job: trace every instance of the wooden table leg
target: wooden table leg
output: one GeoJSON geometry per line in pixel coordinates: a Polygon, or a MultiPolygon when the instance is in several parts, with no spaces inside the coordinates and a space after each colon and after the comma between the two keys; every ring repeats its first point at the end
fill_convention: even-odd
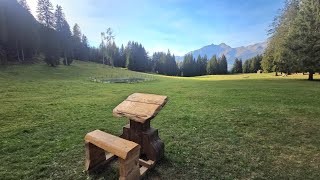
{"type": "Polygon", "coordinates": [[[127,125],[123,127],[123,133],[121,136],[122,138],[135,142],[141,146],[141,152],[140,150],[141,155],[146,155],[148,159],[155,161],[160,160],[164,155],[164,144],[159,137],[158,132],[158,130],[151,127],[150,126],[150,120],[146,121],[145,123],[141,123],[130,120],[130,124],[127,125]]]}

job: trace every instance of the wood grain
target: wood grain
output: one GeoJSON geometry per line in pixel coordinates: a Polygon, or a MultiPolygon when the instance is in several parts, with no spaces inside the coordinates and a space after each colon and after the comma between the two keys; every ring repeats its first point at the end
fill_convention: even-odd
{"type": "Polygon", "coordinates": [[[96,130],[89,133],[85,136],[85,140],[104,150],[117,156],[123,159],[127,159],[137,151],[140,151],[140,145],[137,144],[131,141],[126,140],[119,137],[115,136],[112,135],[99,130],[96,130]]]}
{"type": "Polygon", "coordinates": [[[113,115],[117,117],[126,117],[137,122],[143,123],[146,121],[151,119],[157,115],[157,114],[166,103],[167,101],[167,96],[165,96],[150,94],[135,93],[131,95],[127,98],[127,99],[118,105],[113,111],[113,115]]]}

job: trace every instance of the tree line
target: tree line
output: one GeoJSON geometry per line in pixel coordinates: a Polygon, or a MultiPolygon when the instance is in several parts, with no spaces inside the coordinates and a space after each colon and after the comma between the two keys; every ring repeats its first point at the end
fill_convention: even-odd
{"type": "MultiPolygon", "coordinates": [[[[0,63],[3,64],[14,62],[20,63],[34,61],[38,59],[37,57],[42,57],[47,64],[54,67],[59,65],[61,61],[65,65],[71,65],[74,59],[105,64],[114,67],[122,67],[130,70],[144,72],[152,72],[172,76],[194,76],[228,74],[228,67],[227,60],[225,55],[218,57],[214,55],[209,60],[207,56],[201,57],[200,55],[196,58],[191,54],[184,55],[184,60],[178,64],[175,59],[175,55],[170,52],[156,52],[150,57],[142,44],[133,41],[129,41],[126,46],[122,45],[119,48],[114,41],[115,37],[111,28],[100,34],[101,42],[99,47],[94,47],[90,46],[87,36],[82,33],[80,26],[76,23],[71,29],[63,11],[62,7],[58,5],[54,8],[50,0],[38,0],[36,19],[30,12],[30,8],[25,0],[4,0],[0,5],[0,63]]],[[[236,59],[237,67],[234,67],[232,72],[237,73],[243,72],[247,73],[252,72],[256,72],[260,67],[260,56],[259,56],[244,62],[243,68],[241,60],[236,59]]]]}
{"type": "Polygon", "coordinates": [[[233,65],[231,72],[232,73],[255,73],[262,69],[261,64],[263,57],[263,55],[258,55],[253,57],[249,59],[248,59],[243,62],[242,59],[240,59],[236,58],[233,65]]]}
{"type": "Polygon", "coordinates": [[[309,80],[313,80],[313,74],[320,71],[320,0],[286,0],[284,8],[282,8],[280,14],[275,17],[272,27],[269,31],[270,36],[269,42],[261,63],[262,67],[265,72],[277,72],[284,72],[288,74],[299,72],[309,72],[309,80]]]}

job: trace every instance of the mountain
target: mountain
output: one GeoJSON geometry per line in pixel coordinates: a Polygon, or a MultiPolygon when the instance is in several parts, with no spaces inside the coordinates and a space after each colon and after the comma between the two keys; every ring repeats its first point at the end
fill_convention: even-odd
{"type": "MultiPolygon", "coordinates": [[[[231,68],[234,62],[235,58],[240,58],[244,60],[248,59],[260,54],[263,54],[265,49],[267,46],[267,42],[261,42],[263,43],[259,43],[247,46],[244,46],[233,48],[228,45],[224,43],[217,45],[212,44],[190,52],[187,54],[193,54],[193,58],[197,58],[198,55],[202,56],[207,55],[208,59],[210,59],[213,55],[217,55],[217,57],[221,57],[224,54],[226,56],[228,63],[228,67],[231,68]]],[[[183,61],[183,56],[176,56],[176,61],[179,62],[183,61]]]]}

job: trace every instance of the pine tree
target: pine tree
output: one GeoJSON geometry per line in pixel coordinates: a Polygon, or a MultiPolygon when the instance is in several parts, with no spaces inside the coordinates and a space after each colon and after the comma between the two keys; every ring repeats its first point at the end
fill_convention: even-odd
{"type": "Polygon", "coordinates": [[[219,65],[216,55],[213,55],[209,62],[208,61],[207,70],[207,74],[210,75],[215,75],[219,73],[219,65]]]}
{"type": "Polygon", "coordinates": [[[109,56],[108,55],[108,53],[107,46],[108,48],[109,44],[112,44],[115,38],[114,33],[113,35],[113,30],[111,28],[107,28],[107,31],[105,32],[101,32],[101,39],[102,41],[100,45],[101,52],[103,53],[103,64],[105,64],[105,57],[109,56]]]}
{"type": "Polygon", "coordinates": [[[246,60],[243,64],[243,73],[250,73],[250,60],[246,60]]]}
{"type": "Polygon", "coordinates": [[[301,0],[300,10],[295,22],[290,29],[289,37],[286,45],[290,48],[291,51],[298,60],[299,58],[298,66],[301,65],[303,70],[309,72],[309,80],[313,80],[313,74],[320,69],[320,9],[320,0],[301,0]]]}
{"type": "Polygon", "coordinates": [[[297,59],[294,55],[294,53],[290,50],[286,44],[289,42],[289,35],[293,24],[296,18],[299,11],[299,6],[300,0],[286,0],[285,5],[280,14],[275,19],[272,25],[272,29],[268,30],[272,37],[269,40],[268,46],[265,53],[262,64],[264,71],[268,72],[272,70],[278,72],[278,71],[285,72],[289,73],[297,70],[296,63],[297,65],[297,59]]]}
{"type": "Polygon", "coordinates": [[[219,73],[220,74],[227,74],[228,72],[228,68],[226,56],[223,54],[219,62],[219,71],[218,69],[219,73]]]}
{"type": "Polygon", "coordinates": [[[48,28],[54,28],[54,18],[53,7],[50,1],[48,0],[38,0],[37,10],[38,16],[38,21],[43,25],[48,28]]]}
{"type": "Polygon", "coordinates": [[[196,62],[195,61],[192,54],[188,54],[184,56],[184,61],[183,61],[181,69],[182,73],[183,76],[188,77],[195,76],[195,71],[196,73],[195,66],[196,62]]]}
{"type": "Polygon", "coordinates": [[[72,33],[71,35],[70,27],[67,21],[66,20],[61,6],[57,5],[56,7],[55,16],[55,22],[54,26],[55,30],[59,33],[60,49],[61,54],[64,59],[63,62],[65,65],[69,65],[72,63],[71,52],[72,47],[71,43],[71,39],[72,33]]]}
{"type": "Polygon", "coordinates": [[[233,67],[231,72],[234,73],[242,73],[243,71],[242,64],[242,60],[237,58],[236,58],[234,62],[233,67]]]}
{"type": "Polygon", "coordinates": [[[126,57],[125,50],[123,45],[122,43],[120,50],[119,49],[119,54],[120,58],[119,56],[120,60],[119,58],[120,63],[119,61],[119,67],[123,67],[124,68],[126,64],[126,57]]]}
{"type": "Polygon", "coordinates": [[[82,46],[82,34],[80,28],[80,27],[77,23],[73,26],[72,37],[72,41],[73,51],[72,55],[73,53],[73,58],[75,59],[82,60],[81,54],[82,46]]]}
{"type": "Polygon", "coordinates": [[[207,55],[205,55],[202,59],[201,57],[201,61],[200,70],[201,74],[199,75],[206,75],[207,72],[206,71],[208,60],[207,55]]]}
{"type": "Polygon", "coordinates": [[[21,6],[29,12],[30,12],[30,8],[26,1],[27,0],[20,0],[18,1],[21,6]]]}
{"type": "Polygon", "coordinates": [[[14,61],[18,60],[19,62],[27,60],[31,60],[38,50],[39,46],[39,27],[37,22],[34,18],[29,11],[22,6],[16,1],[8,0],[3,0],[0,4],[0,42],[3,53],[6,57],[2,59],[4,64],[7,61],[14,61]]]}

